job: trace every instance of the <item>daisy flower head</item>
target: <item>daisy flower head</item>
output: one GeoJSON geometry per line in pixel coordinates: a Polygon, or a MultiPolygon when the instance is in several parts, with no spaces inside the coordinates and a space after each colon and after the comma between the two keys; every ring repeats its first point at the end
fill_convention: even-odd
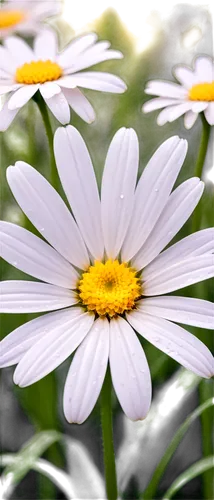
{"type": "Polygon", "coordinates": [[[108,73],[95,71],[81,71],[86,68],[106,60],[115,59],[121,59],[123,56],[121,52],[109,49],[110,44],[106,41],[97,42],[97,34],[91,33],[75,39],[60,53],[58,53],[56,33],[48,28],[39,33],[35,39],[33,49],[23,40],[18,37],[8,37],[0,48],[0,95],[8,96],[0,113],[0,130],[3,131],[7,129],[20,109],[39,91],[48,107],[60,123],[67,124],[70,120],[70,106],[87,124],[95,120],[95,113],[90,103],[79,89],[79,87],[95,90],[116,93],[123,93],[126,89],[125,83],[118,77],[108,73]]]}
{"type": "Polygon", "coordinates": [[[45,312],[47,313],[19,327],[2,340],[0,348],[0,367],[18,364],[14,374],[14,382],[22,387],[32,384],[51,372],[76,350],[66,379],[64,391],[64,413],[69,422],[83,423],[92,410],[100,393],[109,360],[113,385],[122,408],[131,420],[143,419],[149,410],[151,399],[151,380],[147,360],[136,332],[187,368],[202,377],[208,378],[213,375],[213,357],[207,347],[196,337],[173,321],[210,329],[214,326],[212,304],[208,301],[167,294],[176,290],[214,276],[214,230],[210,228],[195,233],[162,251],[191,215],[203,192],[203,183],[197,178],[191,178],[172,191],[186,154],[187,146],[185,141],[175,136],[164,142],[153,155],[136,186],[139,154],[138,139],[133,129],[120,128],[111,142],[105,163],[100,197],[90,156],[81,135],[73,126],[57,129],[54,141],[55,156],[61,182],[72,210],[72,214],[59,195],[40,173],[24,162],[18,162],[7,170],[8,183],[17,202],[44,239],[39,238],[22,227],[4,221],[0,223],[1,255],[6,261],[40,281],[1,281],[1,308],[3,313],[45,312]]]}
{"type": "Polygon", "coordinates": [[[23,35],[33,35],[39,31],[42,27],[42,22],[47,18],[59,14],[61,10],[61,0],[5,0],[3,4],[1,2],[0,17],[0,39],[8,36],[14,33],[19,33],[23,35]]]}
{"type": "Polygon", "coordinates": [[[200,112],[204,112],[205,118],[210,125],[214,125],[214,62],[211,57],[205,56],[200,56],[195,59],[193,69],[180,65],[175,67],[173,72],[179,83],[168,82],[159,80],[148,82],[145,91],[148,94],[158,96],[145,103],[142,108],[145,113],[155,110],[162,109],[158,116],[157,121],[158,125],[162,125],[171,122],[184,115],[184,125],[189,130],[194,124],[200,112]]]}

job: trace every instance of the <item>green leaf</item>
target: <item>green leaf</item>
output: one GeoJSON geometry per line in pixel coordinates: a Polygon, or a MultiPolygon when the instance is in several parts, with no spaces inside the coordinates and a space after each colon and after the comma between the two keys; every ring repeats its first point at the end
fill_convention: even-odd
{"type": "Polygon", "coordinates": [[[55,431],[45,431],[35,435],[34,437],[27,442],[15,456],[14,463],[5,468],[2,478],[6,480],[7,475],[10,479],[11,484],[17,484],[27,473],[31,469],[37,458],[43,454],[47,449],[51,445],[60,439],[61,435],[55,431]]]}
{"type": "Polygon", "coordinates": [[[142,495],[142,500],[149,500],[155,498],[155,494],[157,489],[158,484],[164,472],[166,467],[184,436],[190,426],[195,420],[199,416],[207,409],[214,405],[214,398],[211,398],[208,400],[193,411],[179,428],[173,438],[171,442],[159,463],[156,469],[149,485],[142,495]]]}
{"type": "Polygon", "coordinates": [[[206,458],[200,460],[194,464],[190,467],[175,480],[165,494],[163,498],[163,500],[167,500],[171,499],[174,494],[187,483],[199,475],[210,469],[214,467],[214,455],[213,455],[206,458]]]}

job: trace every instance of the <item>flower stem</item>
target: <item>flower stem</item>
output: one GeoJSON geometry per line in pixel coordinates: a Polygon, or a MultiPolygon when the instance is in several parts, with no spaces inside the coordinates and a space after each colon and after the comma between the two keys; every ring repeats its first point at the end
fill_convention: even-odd
{"type": "Polygon", "coordinates": [[[116,471],[114,450],[113,437],[112,417],[111,398],[111,377],[109,367],[108,367],[106,375],[101,393],[101,420],[103,441],[104,457],[105,474],[106,484],[106,491],[108,500],[117,500],[117,484],[116,471]]]}
{"type": "Polygon", "coordinates": [[[58,181],[58,175],[55,160],[53,148],[53,134],[47,109],[45,102],[42,97],[39,91],[34,95],[33,99],[36,103],[37,104],[41,114],[45,128],[48,141],[50,157],[50,182],[55,189],[57,189],[58,181]]]}
{"type": "MultiPolygon", "coordinates": [[[[201,137],[199,146],[198,153],[194,170],[194,177],[199,177],[200,179],[203,175],[204,164],[206,159],[208,146],[209,144],[211,130],[211,126],[209,125],[204,117],[205,116],[201,116],[201,137]]],[[[198,228],[198,221],[199,209],[197,206],[192,216],[192,232],[194,233],[198,228]]]]}
{"type": "Polygon", "coordinates": [[[194,176],[202,178],[204,165],[206,159],[207,151],[209,143],[211,130],[211,126],[209,125],[204,117],[205,116],[201,116],[201,136],[197,158],[194,171],[194,176]]]}

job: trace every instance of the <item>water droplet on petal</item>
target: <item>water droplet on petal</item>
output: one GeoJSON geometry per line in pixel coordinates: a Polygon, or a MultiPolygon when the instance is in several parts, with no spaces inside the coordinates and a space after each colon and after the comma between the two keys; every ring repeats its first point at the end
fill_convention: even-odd
{"type": "Polygon", "coordinates": [[[120,196],[120,199],[124,199],[124,195],[122,193],[120,196]]]}

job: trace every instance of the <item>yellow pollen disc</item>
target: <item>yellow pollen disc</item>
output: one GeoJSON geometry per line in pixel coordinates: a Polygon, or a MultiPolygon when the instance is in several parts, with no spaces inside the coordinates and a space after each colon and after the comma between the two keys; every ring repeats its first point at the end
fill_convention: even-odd
{"type": "Polygon", "coordinates": [[[130,267],[125,263],[120,264],[117,259],[116,261],[109,260],[104,263],[97,261],[83,274],[78,286],[79,295],[83,305],[87,307],[88,310],[96,312],[99,316],[103,316],[107,315],[112,317],[134,308],[136,299],[141,296],[141,286],[139,280],[136,276],[136,271],[130,267]]]}
{"type": "Polygon", "coordinates": [[[37,61],[33,61],[29,63],[25,63],[25,64],[17,68],[15,78],[17,83],[28,84],[32,84],[43,83],[56,80],[61,77],[63,72],[61,67],[56,63],[49,60],[44,61],[41,60],[37,61]]]}
{"type": "Polygon", "coordinates": [[[3,10],[1,11],[0,12],[0,29],[2,29],[12,27],[20,23],[25,19],[25,15],[22,11],[16,10],[12,10],[6,11],[8,10],[3,10]]]}
{"type": "Polygon", "coordinates": [[[214,101],[214,81],[210,83],[203,83],[194,85],[189,91],[189,99],[195,101],[214,101]]]}

